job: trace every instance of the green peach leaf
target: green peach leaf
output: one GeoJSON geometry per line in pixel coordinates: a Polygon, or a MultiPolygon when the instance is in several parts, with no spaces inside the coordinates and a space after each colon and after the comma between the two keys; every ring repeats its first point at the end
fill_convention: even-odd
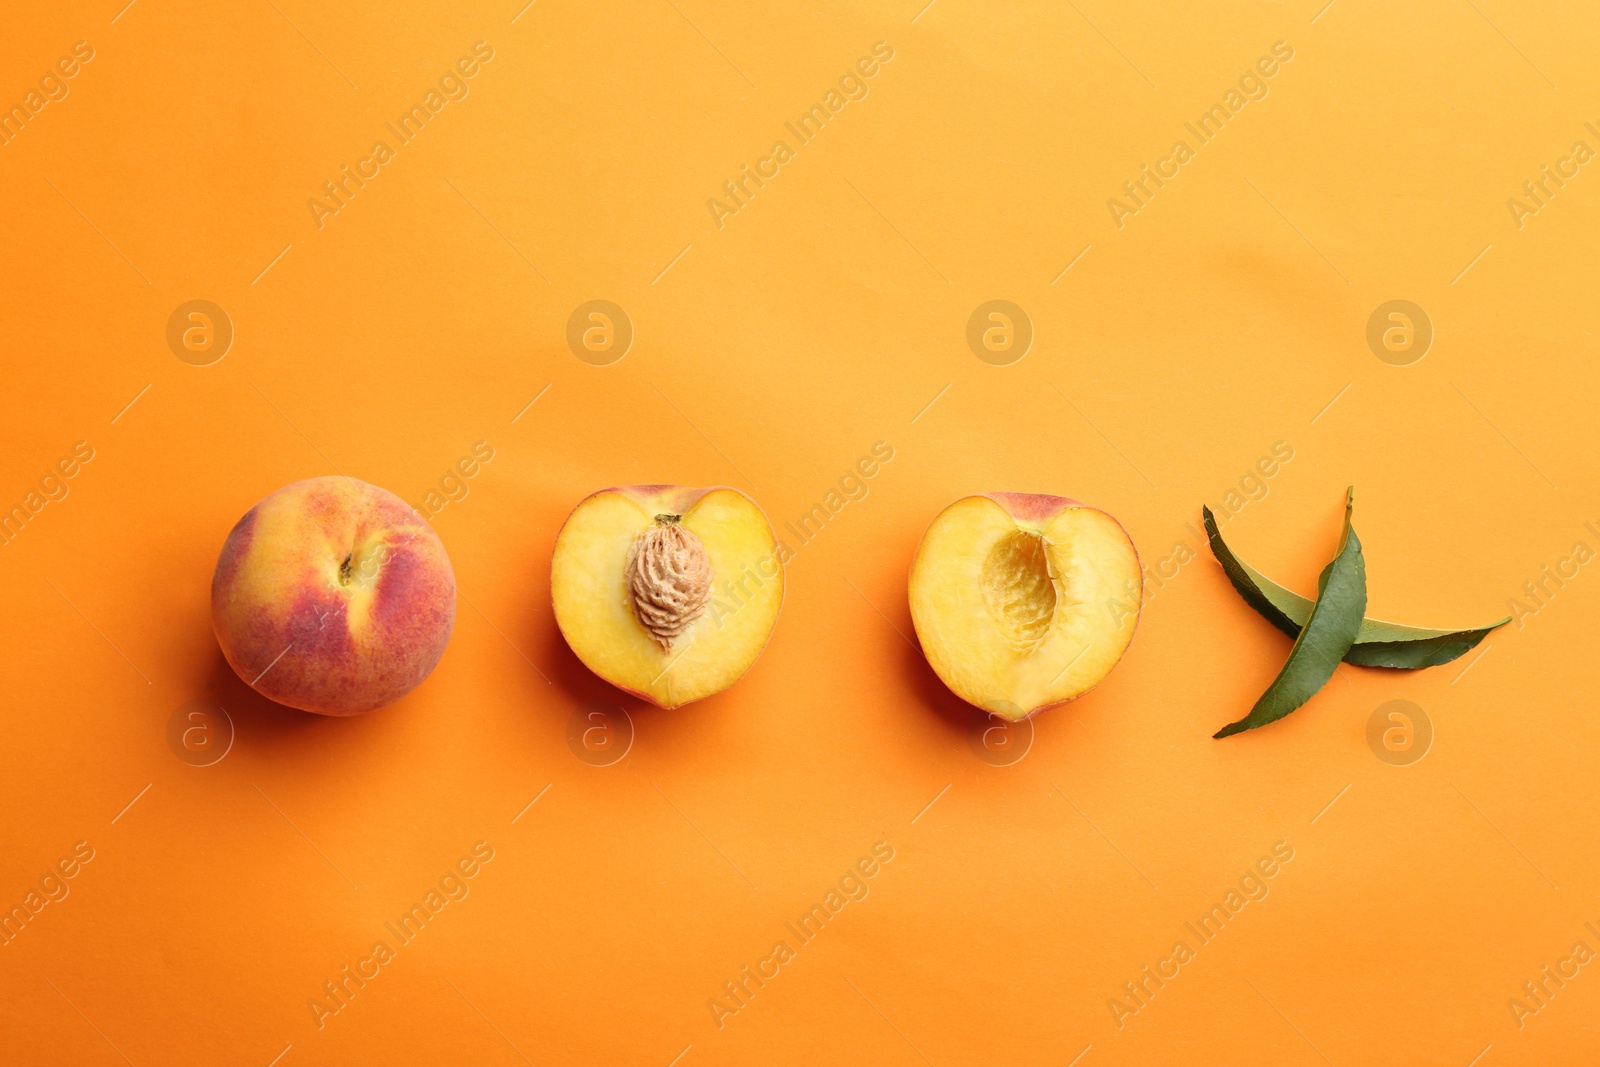
{"type": "Polygon", "coordinates": [[[1363,620],[1366,603],[1365,568],[1359,538],[1352,528],[1353,488],[1348,490],[1342,535],[1338,551],[1319,577],[1317,598],[1292,647],[1283,668],[1246,717],[1222,728],[1213,737],[1220,738],[1275,722],[1302,706],[1327,682],[1353,644],[1363,620]]]}
{"type": "MultiPolygon", "coordinates": [[[[1493,624],[1469,629],[1435,629],[1410,626],[1368,618],[1363,619],[1354,644],[1343,660],[1358,665],[1400,669],[1417,669],[1448,663],[1478,645],[1493,630],[1511,621],[1509,616],[1493,624]]],[[[1237,557],[1222,539],[1211,509],[1203,507],[1203,519],[1212,552],[1243,599],[1291,638],[1297,637],[1312,611],[1314,602],[1272,581],[1237,557]]]]}

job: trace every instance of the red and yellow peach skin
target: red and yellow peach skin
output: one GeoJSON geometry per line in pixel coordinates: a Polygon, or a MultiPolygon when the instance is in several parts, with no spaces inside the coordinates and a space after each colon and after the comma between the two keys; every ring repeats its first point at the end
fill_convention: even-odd
{"type": "Polygon", "coordinates": [[[225,657],[241,679],[268,698],[291,707],[327,715],[354,715],[394,702],[421,683],[440,660],[454,626],[455,584],[450,561],[438,536],[409,505],[388,491],[342,475],[293,482],[260,501],[239,520],[225,541],[213,577],[211,599],[214,628],[225,657]]]}

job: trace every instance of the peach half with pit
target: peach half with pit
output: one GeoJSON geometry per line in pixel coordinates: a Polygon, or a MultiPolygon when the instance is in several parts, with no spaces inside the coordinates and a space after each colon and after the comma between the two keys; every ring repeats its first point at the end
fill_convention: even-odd
{"type": "Polygon", "coordinates": [[[559,628],[574,653],[596,675],[629,693],[668,709],[720,693],[742,677],[762,653],[779,616],[784,589],[782,561],[773,529],[757,503],[735,489],[646,485],[611,488],[592,494],[577,505],[557,536],[551,567],[552,604],[559,628]]]}
{"type": "Polygon", "coordinates": [[[214,573],[210,599],[214,629],[225,658],[242,680],[268,699],[305,711],[339,716],[363,713],[394,702],[420,684],[437,665],[451,636],[455,607],[455,583],[449,558],[437,534],[407,503],[384,489],[342,475],[297,481],[270,494],[245,513],[225,539],[214,573]]]}
{"type": "Polygon", "coordinates": [[[1106,512],[1060,496],[1014,493],[989,493],[961,498],[939,514],[924,533],[909,578],[910,611],[921,647],[934,672],[961,699],[1012,722],[1087,692],[1107,676],[1130,644],[1139,616],[1143,574],[1135,547],[1122,526],[1106,512]]]}

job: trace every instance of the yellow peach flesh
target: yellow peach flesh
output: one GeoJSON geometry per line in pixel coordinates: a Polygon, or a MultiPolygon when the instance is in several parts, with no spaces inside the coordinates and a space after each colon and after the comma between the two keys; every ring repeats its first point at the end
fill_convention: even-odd
{"type": "Polygon", "coordinates": [[[775,536],[762,510],[738,490],[649,486],[606,490],[586,498],[574,510],[558,536],[552,562],[552,599],[559,627],[574,653],[595,673],[615,685],[663,707],[672,708],[718,693],[735,683],[759,657],[776,622],[783,596],[783,576],[775,536]],[[702,613],[665,646],[639,621],[628,579],[628,554],[643,533],[659,521],[674,521],[696,537],[708,556],[712,578],[711,596],[702,613]]]}
{"type": "Polygon", "coordinates": [[[1141,574],[1136,551],[1120,524],[1104,512],[1060,498],[999,494],[962,498],[940,514],[929,527],[918,550],[910,578],[910,610],[925,655],[936,673],[960,698],[1003,718],[1016,719],[1083,694],[1107,675],[1129,645],[1138,620],[1141,574]]]}

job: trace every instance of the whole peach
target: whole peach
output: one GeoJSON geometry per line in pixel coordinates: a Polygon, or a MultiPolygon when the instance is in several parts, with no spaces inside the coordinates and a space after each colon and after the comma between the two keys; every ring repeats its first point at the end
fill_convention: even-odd
{"type": "Polygon", "coordinates": [[[241,518],[226,538],[214,573],[211,596],[214,629],[226,659],[242,680],[267,698],[298,709],[328,715],[356,715],[390,704],[420,684],[438,664],[451,634],[455,608],[455,583],[449,559],[437,534],[408,504],[384,489],[344,476],[325,476],[292,483],[263,498],[241,518]]]}

